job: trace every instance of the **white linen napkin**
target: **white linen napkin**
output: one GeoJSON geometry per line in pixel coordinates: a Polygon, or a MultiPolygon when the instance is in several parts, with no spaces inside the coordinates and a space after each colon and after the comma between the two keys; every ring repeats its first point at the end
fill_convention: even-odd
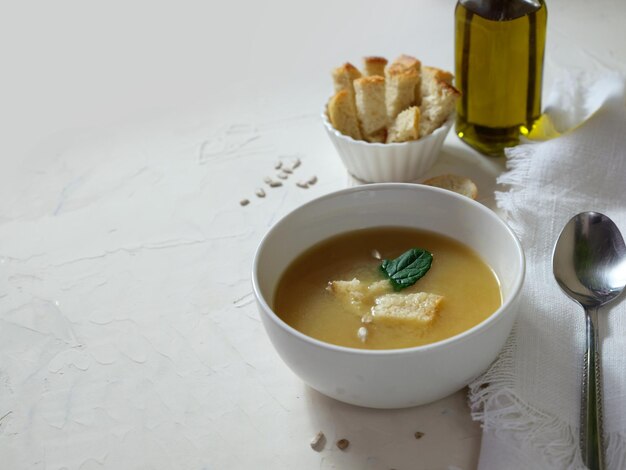
{"type": "MultiPolygon", "coordinates": [[[[470,398],[474,418],[483,421],[484,432],[479,465],[480,470],[584,469],[578,445],[580,409],[580,389],[584,343],[584,316],[582,308],[566,297],[553,279],[551,258],[554,244],[561,230],[572,216],[588,209],[608,214],[626,237],[626,120],[625,79],[612,74],[588,87],[579,76],[571,76],[558,82],[548,110],[558,127],[566,128],[588,116],[581,125],[553,140],[522,145],[507,151],[507,170],[498,181],[507,185],[510,190],[496,194],[498,205],[507,221],[520,238],[527,257],[527,272],[518,321],[501,355],[488,372],[476,380],[470,387],[470,398]]],[[[607,469],[626,469],[626,301],[625,296],[601,309],[599,327],[602,353],[606,457],[607,469]]]]}

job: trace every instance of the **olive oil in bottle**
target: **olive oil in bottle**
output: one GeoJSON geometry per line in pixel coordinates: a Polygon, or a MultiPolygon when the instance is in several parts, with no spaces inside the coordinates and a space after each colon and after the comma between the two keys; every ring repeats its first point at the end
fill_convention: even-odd
{"type": "Polygon", "coordinates": [[[456,132],[461,139],[484,154],[496,156],[503,155],[504,148],[518,144],[520,135],[528,134],[541,113],[541,95],[547,16],[547,9],[543,0],[459,0],[455,12],[455,54],[456,84],[463,94],[457,106],[456,132]]]}

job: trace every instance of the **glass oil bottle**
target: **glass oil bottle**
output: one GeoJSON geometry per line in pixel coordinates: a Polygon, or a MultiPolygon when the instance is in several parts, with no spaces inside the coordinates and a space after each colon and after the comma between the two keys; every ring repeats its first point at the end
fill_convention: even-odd
{"type": "Polygon", "coordinates": [[[543,0],[459,0],[455,12],[455,54],[456,84],[463,94],[457,105],[456,132],[463,141],[486,155],[499,156],[504,155],[504,148],[518,145],[520,135],[528,135],[541,113],[541,94],[547,18],[547,9],[543,0]]]}

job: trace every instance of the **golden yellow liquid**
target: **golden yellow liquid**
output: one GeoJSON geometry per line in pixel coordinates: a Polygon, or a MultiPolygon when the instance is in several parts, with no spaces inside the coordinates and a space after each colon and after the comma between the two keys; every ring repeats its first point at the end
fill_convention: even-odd
{"type": "Polygon", "coordinates": [[[467,330],[484,320],[499,308],[501,301],[499,282],[490,267],[472,250],[457,241],[434,233],[395,227],[385,227],[350,232],[326,240],[306,251],[289,266],[279,281],[274,299],[273,309],[286,323],[308,336],[330,343],[348,347],[367,349],[390,349],[411,347],[440,341],[467,330]],[[326,289],[329,281],[357,279],[369,283],[384,279],[379,267],[381,261],[372,256],[372,250],[378,250],[383,259],[391,259],[414,247],[426,249],[433,254],[433,262],[430,270],[412,286],[402,291],[406,293],[427,292],[444,296],[441,307],[433,323],[423,328],[398,324],[362,323],[361,318],[370,313],[371,305],[363,304],[357,312],[326,289]],[[363,326],[368,328],[367,340],[363,342],[357,336],[358,329],[363,326]]]}
{"type": "Polygon", "coordinates": [[[456,132],[461,139],[484,154],[496,156],[503,155],[504,148],[517,145],[521,134],[528,134],[541,113],[541,96],[544,54],[546,35],[547,10],[543,0],[470,0],[458,2],[455,12],[455,56],[456,84],[463,94],[457,105],[456,132]]]}

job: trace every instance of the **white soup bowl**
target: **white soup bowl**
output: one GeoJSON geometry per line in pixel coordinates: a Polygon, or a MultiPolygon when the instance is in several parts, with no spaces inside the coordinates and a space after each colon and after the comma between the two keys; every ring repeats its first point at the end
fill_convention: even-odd
{"type": "Polygon", "coordinates": [[[274,225],[265,236],[258,247],[253,264],[253,287],[262,321],[272,343],[284,362],[306,383],[323,394],[351,404],[376,408],[399,408],[424,404],[444,397],[462,388],[487,369],[496,358],[513,326],[525,271],[523,248],[512,231],[494,212],[477,202],[443,189],[413,184],[389,183],[368,185],[342,190],[316,199],[296,209],[274,225]],[[473,328],[445,340],[418,347],[384,350],[364,350],[339,346],[320,341],[301,333],[281,320],[272,309],[277,284],[290,263],[311,246],[330,237],[353,230],[385,226],[399,226],[432,231],[455,239],[470,247],[492,268],[500,282],[503,302],[498,310],[473,328]]]}

